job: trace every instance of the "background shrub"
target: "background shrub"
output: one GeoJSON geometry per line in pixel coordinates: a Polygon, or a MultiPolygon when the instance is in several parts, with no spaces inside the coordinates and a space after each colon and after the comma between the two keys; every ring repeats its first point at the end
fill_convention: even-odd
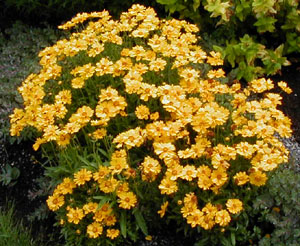
{"type": "Polygon", "coordinates": [[[299,35],[300,29],[300,15],[297,9],[299,5],[298,1],[276,1],[272,0],[268,1],[254,0],[249,1],[243,0],[226,1],[216,0],[157,0],[157,2],[164,5],[166,10],[171,14],[175,13],[179,14],[181,18],[187,18],[198,24],[207,46],[221,52],[226,61],[233,69],[232,76],[239,78],[243,78],[249,81],[258,76],[275,74],[282,66],[289,65],[289,63],[285,56],[293,53],[295,54],[300,52],[300,39],[299,35]]]}
{"type": "Polygon", "coordinates": [[[265,188],[263,195],[259,196],[254,203],[254,208],[263,210],[262,219],[268,222],[274,226],[273,232],[265,237],[260,242],[259,246],[276,245],[282,246],[286,245],[293,246],[299,245],[300,239],[300,188],[300,177],[298,173],[284,166],[277,170],[270,179],[267,186],[265,188]]]}

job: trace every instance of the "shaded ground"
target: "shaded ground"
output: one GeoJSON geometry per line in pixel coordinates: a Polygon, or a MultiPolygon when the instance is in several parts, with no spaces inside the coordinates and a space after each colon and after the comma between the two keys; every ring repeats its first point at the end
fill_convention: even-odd
{"type": "Polygon", "coordinates": [[[293,134],[296,140],[299,144],[300,142],[300,63],[296,63],[291,66],[285,67],[282,70],[282,76],[278,75],[271,77],[275,80],[273,81],[278,81],[282,80],[288,83],[289,87],[293,90],[293,93],[289,95],[285,93],[282,93],[283,99],[283,103],[281,107],[280,108],[284,113],[286,115],[292,120],[293,126],[292,124],[293,134]]]}

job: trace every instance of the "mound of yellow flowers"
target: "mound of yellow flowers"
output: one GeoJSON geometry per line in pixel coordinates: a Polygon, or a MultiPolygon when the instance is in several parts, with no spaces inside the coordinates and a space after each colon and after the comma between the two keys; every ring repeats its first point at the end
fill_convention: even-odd
{"type": "MultiPolygon", "coordinates": [[[[24,100],[24,109],[16,109],[11,116],[11,135],[18,136],[24,128],[29,126],[35,128],[39,134],[33,147],[36,151],[42,145],[49,142],[55,143],[58,150],[75,144],[78,133],[101,143],[107,136],[111,136],[114,149],[108,161],[98,165],[98,170],[92,166],[79,169],[70,177],[65,177],[47,200],[48,207],[59,214],[62,225],[72,224],[74,231],[82,223],[89,238],[97,238],[104,234],[111,239],[118,237],[121,229],[117,222],[121,219],[121,211],[137,208],[143,201],[133,188],[133,183],[148,183],[159,190],[162,203],[158,214],[162,217],[166,216],[169,206],[177,206],[182,217],[192,228],[199,227],[208,230],[216,226],[225,227],[231,222],[231,216],[243,211],[243,199],[237,191],[266,184],[267,173],[288,160],[288,152],[283,145],[275,136],[291,137],[291,122],[277,107],[281,102],[281,95],[269,92],[275,86],[272,80],[263,78],[252,81],[245,89],[238,82],[228,85],[225,73],[220,67],[223,63],[219,53],[211,52],[207,54],[197,44],[197,27],[184,21],[159,19],[153,9],[134,4],[131,9],[121,15],[119,20],[112,20],[107,11],[80,14],[59,28],[70,29],[88,21],[78,32],[73,32],[69,39],[62,40],[40,52],[41,71],[37,74],[31,74],[18,89],[24,100]],[[138,162],[132,160],[133,153],[140,158],[138,162]]],[[[289,94],[290,90],[283,81],[278,85],[289,94]]]]}

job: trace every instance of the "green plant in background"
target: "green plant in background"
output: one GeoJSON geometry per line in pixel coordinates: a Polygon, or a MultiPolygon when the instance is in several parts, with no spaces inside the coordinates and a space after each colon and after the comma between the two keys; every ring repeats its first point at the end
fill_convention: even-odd
{"type": "Polygon", "coordinates": [[[282,67],[290,64],[286,57],[287,55],[300,52],[300,26],[299,2],[291,0],[287,1],[261,0],[236,0],[232,1],[216,0],[157,0],[157,3],[163,4],[170,14],[178,12],[181,18],[190,18],[194,23],[198,24],[207,46],[221,52],[224,59],[230,64],[233,69],[232,74],[238,79],[244,78],[249,81],[262,75],[272,75],[279,71],[282,67]]]}
{"type": "Polygon", "coordinates": [[[259,244],[260,246],[275,245],[286,246],[284,245],[294,246],[299,245],[300,237],[300,191],[300,174],[286,167],[282,167],[273,174],[264,190],[264,193],[255,200],[254,205],[254,209],[263,211],[261,220],[267,221],[274,226],[274,231],[262,239],[261,239],[259,244]]]}
{"type": "Polygon", "coordinates": [[[15,217],[15,209],[14,205],[11,202],[7,204],[7,210],[2,208],[0,210],[0,246],[9,246],[18,245],[31,246],[38,245],[37,241],[33,239],[32,239],[31,235],[30,230],[23,225],[22,222],[16,222],[15,217]]]}
{"type": "Polygon", "coordinates": [[[8,186],[12,186],[16,183],[18,178],[20,175],[20,170],[16,167],[11,166],[13,165],[7,164],[3,167],[1,168],[0,177],[0,181],[3,185],[8,186]]]}
{"type": "MultiPolygon", "coordinates": [[[[282,138],[291,136],[291,122],[277,107],[281,102],[281,95],[269,92],[275,86],[272,80],[263,78],[252,80],[245,89],[237,82],[230,86],[222,67],[221,53],[214,52],[206,53],[197,44],[198,40],[196,35],[199,31],[196,25],[174,19],[160,20],[153,9],[134,4],[127,12],[122,13],[119,20],[112,20],[108,12],[81,13],[58,28],[75,30],[70,36],[39,52],[41,70],[28,76],[18,89],[24,101],[24,109],[16,108],[12,114],[10,134],[18,137],[24,129],[29,129],[36,138],[33,148],[37,150],[41,148],[53,164],[47,168],[47,175],[51,180],[53,193],[47,200],[48,208],[55,212],[63,233],[69,245],[109,245],[124,244],[128,238],[135,242],[143,234],[147,237],[151,228],[160,228],[160,217],[169,223],[175,221],[179,230],[184,231],[186,236],[195,236],[198,246],[208,241],[213,245],[229,245],[257,238],[261,231],[257,229],[247,234],[248,223],[253,223],[251,212],[252,200],[267,181],[269,173],[288,160],[288,153],[283,144],[273,135],[277,132],[282,138]]],[[[283,81],[277,84],[287,93],[292,92],[283,81]]]]}

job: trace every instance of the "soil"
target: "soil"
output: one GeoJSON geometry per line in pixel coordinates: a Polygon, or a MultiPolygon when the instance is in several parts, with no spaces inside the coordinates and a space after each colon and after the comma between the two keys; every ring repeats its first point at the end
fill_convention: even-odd
{"type": "MultiPolygon", "coordinates": [[[[17,217],[22,218],[25,222],[29,223],[29,215],[35,212],[41,205],[45,204],[46,197],[45,191],[38,186],[37,178],[42,177],[44,169],[41,165],[36,163],[36,159],[42,159],[33,151],[31,142],[26,142],[16,143],[12,145],[4,140],[0,139],[0,170],[6,163],[17,167],[20,171],[20,175],[15,185],[13,186],[5,186],[0,184],[0,208],[5,206],[6,201],[5,199],[13,200],[15,203],[17,217]]],[[[280,108],[287,116],[291,118],[292,122],[293,135],[296,141],[300,143],[300,88],[300,63],[287,67],[283,68],[280,75],[272,76],[273,81],[286,81],[294,93],[290,94],[282,93],[283,98],[283,102],[280,108]]],[[[59,233],[57,228],[53,227],[55,221],[53,213],[51,213],[45,218],[40,218],[40,220],[36,220],[32,226],[35,234],[41,234],[45,235],[44,242],[50,241],[49,235],[57,235],[57,239],[59,233]]],[[[163,239],[158,235],[156,238],[156,244],[151,244],[152,245],[170,245],[162,243],[163,239]]],[[[150,244],[144,243],[143,245],[150,245],[150,244]]]]}
{"type": "Polygon", "coordinates": [[[293,90],[293,93],[289,94],[283,93],[281,94],[283,98],[282,102],[283,102],[281,106],[279,107],[282,112],[289,117],[292,121],[292,125],[293,135],[295,139],[299,144],[300,142],[300,62],[296,63],[295,62],[292,66],[284,67],[281,72],[281,75],[276,75],[271,78],[275,81],[279,81],[283,80],[283,81],[287,82],[288,86],[293,90]]]}

